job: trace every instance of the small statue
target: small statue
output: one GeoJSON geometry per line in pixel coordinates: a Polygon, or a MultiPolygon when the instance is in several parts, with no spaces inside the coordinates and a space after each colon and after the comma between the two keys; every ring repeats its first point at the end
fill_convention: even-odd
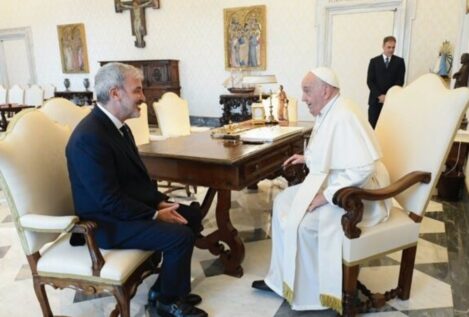
{"type": "Polygon", "coordinates": [[[284,121],[288,119],[285,116],[285,112],[287,100],[287,96],[284,90],[283,89],[283,85],[280,85],[280,90],[278,94],[278,120],[280,121],[284,121]]]}
{"type": "Polygon", "coordinates": [[[463,53],[461,56],[461,67],[458,72],[456,72],[453,76],[454,80],[455,78],[455,83],[454,88],[464,87],[468,87],[469,71],[469,53],[463,53]]]}

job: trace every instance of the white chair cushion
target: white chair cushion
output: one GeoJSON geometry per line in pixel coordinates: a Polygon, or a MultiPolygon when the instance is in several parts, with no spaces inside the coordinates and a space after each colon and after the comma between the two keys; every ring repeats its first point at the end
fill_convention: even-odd
{"type": "Polygon", "coordinates": [[[416,244],[418,239],[420,224],[413,221],[404,210],[393,207],[388,220],[375,226],[369,227],[361,228],[362,232],[360,238],[352,239],[344,238],[343,249],[343,262],[348,266],[353,266],[366,259],[367,259],[416,244]]]}
{"type": "Polygon", "coordinates": [[[92,276],[92,264],[87,245],[72,247],[69,242],[70,234],[63,236],[53,243],[50,247],[43,251],[37,267],[39,275],[57,277],[66,277],[84,279],[92,281],[104,281],[113,284],[123,284],[136,268],[153,254],[153,251],[131,250],[101,250],[105,263],[101,271],[100,277],[92,276]]]}

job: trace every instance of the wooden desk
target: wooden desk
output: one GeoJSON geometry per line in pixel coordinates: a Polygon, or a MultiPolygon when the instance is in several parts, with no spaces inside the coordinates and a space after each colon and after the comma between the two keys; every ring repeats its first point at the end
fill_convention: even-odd
{"type": "Polygon", "coordinates": [[[240,190],[272,175],[279,173],[283,161],[294,153],[303,153],[304,137],[311,132],[312,123],[304,122],[293,125],[305,127],[304,134],[301,133],[289,136],[269,144],[244,144],[238,141],[229,141],[210,138],[210,132],[197,133],[187,136],[152,142],[139,147],[140,154],[152,178],[180,182],[186,184],[210,187],[202,204],[203,217],[205,217],[214,198],[217,193],[216,217],[217,230],[197,240],[195,245],[202,249],[208,249],[213,255],[219,255],[227,274],[240,277],[244,274],[241,265],[245,255],[244,245],[231,222],[229,212],[231,205],[231,190],[240,190]],[[221,241],[229,245],[227,251],[221,241]]]}
{"type": "Polygon", "coordinates": [[[9,122],[6,115],[8,113],[17,113],[24,109],[33,108],[34,106],[21,105],[15,104],[4,104],[0,105],[0,117],[1,115],[0,124],[0,131],[6,131],[9,122]]]}

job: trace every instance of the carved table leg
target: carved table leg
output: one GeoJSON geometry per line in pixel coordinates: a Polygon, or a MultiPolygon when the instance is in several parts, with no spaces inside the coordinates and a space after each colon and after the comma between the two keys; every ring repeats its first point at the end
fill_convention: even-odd
{"type": "Polygon", "coordinates": [[[229,212],[231,204],[231,190],[218,190],[218,197],[216,209],[216,220],[218,229],[206,236],[201,238],[196,241],[196,246],[202,249],[208,249],[213,255],[219,255],[225,269],[224,273],[232,276],[241,277],[243,274],[243,270],[241,264],[244,259],[245,251],[244,245],[239,236],[237,231],[231,223],[229,212]],[[220,243],[221,241],[227,244],[230,249],[226,251],[223,244],[220,243]]]}

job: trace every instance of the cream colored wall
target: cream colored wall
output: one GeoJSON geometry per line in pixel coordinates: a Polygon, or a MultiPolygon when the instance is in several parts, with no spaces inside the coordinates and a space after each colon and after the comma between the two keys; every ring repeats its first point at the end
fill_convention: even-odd
{"type": "MultiPolygon", "coordinates": [[[[1,0],[0,29],[30,26],[32,31],[38,83],[52,83],[63,89],[63,78],[71,78],[72,89],[81,90],[83,78],[88,77],[92,80],[100,60],[149,59],[180,59],[180,77],[183,97],[189,100],[191,115],[199,116],[220,117],[221,111],[217,96],[226,92],[221,83],[230,74],[224,70],[223,33],[223,8],[264,4],[267,8],[267,70],[263,73],[275,73],[287,92],[301,100],[300,81],[305,72],[315,65],[316,51],[315,9],[317,0],[266,0],[262,1],[244,0],[161,0],[161,9],[146,9],[148,35],[144,38],[148,46],[143,49],[134,48],[134,38],[131,33],[129,12],[115,13],[113,0],[1,0]],[[90,69],[90,74],[63,74],[61,68],[56,25],[70,23],[85,23],[90,69]]],[[[457,41],[460,14],[455,12],[457,0],[418,0],[418,6],[413,28],[410,61],[406,61],[410,80],[426,72],[437,56],[439,46],[443,40],[457,41]]],[[[299,103],[299,120],[311,118],[304,104],[299,103]]],[[[361,43],[349,43],[349,45],[361,45],[361,43]]]]}
{"type": "Polygon", "coordinates": [[[406,63],[408,73],[407,78],[408,84],[424,73],[429,72],[429,69],[433,67],[437,58],[440,47],[443,41],[448,40],[455,47],[458,43],[463,15],[461,4],[461,0],[417,0],[417,7],[414,21],[412,27],[412,33],[409,59],[406,63]]]}
{"type": "MultiPolygon", "coordinates": [[[[223,24],[223,8],[263,4],[267,4],[267,69],[264,73],[274,73],[289,93],[300,96],[300,81],[305,72],[313,66],[314,56],[314,1],[291,1],[275,0],[263,1],[241,0],[160,0],[161,8],[157,10],[146,9],[147,28],[146,47],[142,49],[134,47],[134,38],[131,34],[130,17],[128,11],[119,14],[114,12],[114,0],[1,0],[0,21],[0,29],[31,26],[32,30],[38,77],[40,83],[52,83],[63,89],[63,78],[68,77],[71,81],[71,89],[83,90],[82,80],[86,77],[92,79],[98,68],[98,60],[150,59],[180,59],[180,78],[183,97],[189,100],[191,115],[217,117],[221,116],[221,109],[218,96],[227,92],[221,83],[229,74],[224,67],[223,24]],[[85,23],[90,69],[90,74],[62,74],[56,25],[68,23],[85,23]]],[[[302,114],[307,118],[307,111],[302,114]]]]}

